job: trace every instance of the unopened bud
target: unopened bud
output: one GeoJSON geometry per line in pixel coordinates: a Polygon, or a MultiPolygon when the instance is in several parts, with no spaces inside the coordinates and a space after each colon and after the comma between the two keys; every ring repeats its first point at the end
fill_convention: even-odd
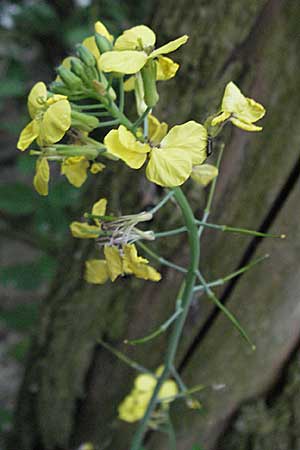
{"type": "Polygon", "coordinates": [[[104,36],[100,34],[96,33],[95,34],[95,41],[97,46],[100,53],[101,54],[102,54],[113,49],[112,43],[104,36]]]}
{"type": "Polygon", "coordinates": [[[80,44],[78,44],[76,48],[77,50],[78,55],[82,62],[89,67],[95,67],[96,65],[96,60],[94,56],[84,45],[80,44]]]}
{"type": "Polygon", "coordinates": [[[77,89],[81,87],[82,85],[82,80],[70,70],[62,66],[59,66],[56,70],[58,74],[63,81],[66,86],[70,89],[77,89]]]}
{"type": "Polygon", "coordinates": [[[67,86],[63,83],[59,81],[55,81],[50,84],[50,91],[56,94],[60,94],[69,96],[70,91],[67,86]]]}
{"type": "Polygon", "coordinates": [[[94,116],[73,110],[71,112],[72,127],[77,128],[83,131],[89,132],[96,128],[99,124],[99,120],[94,116]]]}
{"type": "Polygon", "coordinates": [[[75,57],[72,57],[71,60],[71,68],[72,72],[80,78],[84,83],[88,83],[89,81],[89,79],[86,74],[84,65],[80,59],[75,57]]]}

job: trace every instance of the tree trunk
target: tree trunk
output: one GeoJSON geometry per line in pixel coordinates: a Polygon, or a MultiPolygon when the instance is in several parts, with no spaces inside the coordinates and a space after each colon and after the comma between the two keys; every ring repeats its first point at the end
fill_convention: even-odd
{"type": "MultiPolygon", "coordinates": [[[[218,441],[222,441],[222,449],[239,448],[236,443],[241,435],[245,436],[245,449],[272,449],[267,438],[269,418],[287,398],[288,424],[284,430],[289,434],[296,416],[292,410],[289,383],[281,398],[269,407],[264,400],[246,405],[238,415],[240,406],[257,396],[263,398],[275,383],[299,340],[300,311],[297,298],[300,280],[298,264],[299,244],[295,239],[299,230],[298,208],[299,188],[296,184],[300,167],[298,150],[300,141],[298,96],[300,86],[299,63],[299,30],[300,5],[293,0],[218,0],[214,1],[166,0],[157,9],[152,24],[162,42],[184,33],[190,34],[189,44],[178,53],[177,59],[182,65],[179,76],[162,87],[159,117],[173,123],[180,123],[191,118],[200,121],[216,109],[226,83],[233,78],[246,93],[264,104],[268,112],[263,133],[254,134],[232,130],[226,133],[226,147],[212,220],[216,222],[287,233],[290,239],[284,241],[266,241],[222,233],[207,232],[201,249],[203,270],[207,278],[214,279],[231,272],[254,256],[271,253],[271,261],[218,291],[218,295],[242,322],[256,343],[257,351],[253,353],[234,331],[231,324],[203,297],[196,298],[188,320],[176,364],[189,387],[201,383],[207,387],[201,395],[203,415],[188,411],[183,403],[174,406],[174,414],[179,449],[190,450],[195,443],[200,444],[207,450],[217,450],[218,441]],[[262,439],[255,425],[266,418],[262,439]],[[231,419],[237,414],[237,420],[226,434],[231,419]]],[[[168,334],[144,345],[129,348],[122,343],[125,338],[144,336],[171,314],[180,277],[171,270],[162,270],[164,280],[157,285],[127,278],[101,288],[89,286],[81,280],[83,261],[92,250],[89,245],[76,245],[67,252],[54,287],[44,304],[20,394],[15,429],[10,448],[35,449],[68,449],[90,440],[101,448],[127,449],[135,427],[117,421],[117,405],[131,388],[135,374],[97,343],[101,337],[150,368],[156,368],[161,362],[168,334]]],[[[151,191],[141,174],[123,169],[115,178],[111,172],[105,189],[98,187],[97,198],[110,192],[111,208],[129,212],[143,210],[145,204],[158,198],[159,192],[151,191]]],[[[187,264],[186,243],[178,238],[159,242],[159,252],[180,264],[187,264]]],[[[173,227],[178,223],[179,213],[171,202],[155,224],[155,229],[173,227]]],[[[189,182],[186,188],[200,214],[204,195],[189,182]]],[[[150,446],[165,449],[165,444],[159,435],[150,435],[150,446]]]]}

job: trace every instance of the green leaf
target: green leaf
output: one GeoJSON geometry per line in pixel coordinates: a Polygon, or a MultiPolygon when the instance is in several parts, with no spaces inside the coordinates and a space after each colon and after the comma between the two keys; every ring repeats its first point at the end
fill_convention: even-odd
{"type": "Polygon", "coordinates": [[[32,188],[22,183],[17,182],[13,183],[4,184],[0,185],[0,209],[7,213],[18,216],[31,214],[35,211],[39,200],[36,194],[32,188]]]}
{"type": "Polygon", "coordinates": [[[5,286],[12,286],[17,289],[24,290],[33,290],[39,288],[43,282],[48,281],[54,276],[57,268],[57,262],[55,259],[48,256],[43,256],[36,261],[29,263],[23,263],[0,268],[0,283],[5,286]]]}
{"type": "Polygon", "coordinates": [[[36,322],[38,317],[38,306],[35,302],[30,304],[25,304],[19,305],[11,310],[5,311],[0,312],[0,320],[4,322],[9,327],[18,331],[26,331],[32,329],[36,322]]]}

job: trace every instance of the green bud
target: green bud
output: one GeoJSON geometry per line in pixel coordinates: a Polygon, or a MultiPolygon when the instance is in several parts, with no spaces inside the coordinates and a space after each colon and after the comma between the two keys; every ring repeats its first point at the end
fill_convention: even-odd
{"type": "Polygon", "coordinates": [[[96,65],[96,60],[94,56],[84,45],[80,44],[79,43],[76,47],[78,55],[81,60],[86,66],[91,67],[95,67],[96,65]]]}
{"type": "Polygon", "coordinates": [[[85,83],[89,83],[89,79],[86,74],[85,67],[80,59],[75,57],[72,57],[71,60],[71,68],[72,72],[80,78],[85,83]]]}
{"type": "Polygon", "coordinates": [[[51,83],[49,87],[51,92],[55,93],[53,94],[69,95],[70,91],[66,86],[65,84],[59,81],[55,81],[51,83]]]}
{"type": "Polygon", "coordinates": [[[113,49],[112,43],[104,36],[97,33],[95,33],[95,41],[97,46],[100,53],[100,54],[104,53],[113,49]]]}
{"type": "Polygon", "coordinates": [[[142,68],[141,72],[144,88],[144,99],[147,106],[151,107],[151,108],[155,106],[159,99],[159,96],[156,87],[156,62],[153,60],[151,60],[142,68]]]}
{"type": "Polygon", "coordinates": [[[71,114],[72,127],[80,129],[82,131],[90,132],[94,129],[99,125],[99,120],[94,116],[80,112],[73,110],[72,109],[71,114]]]}
{"type": "Polygon", "coordinates": [[[59,66],[56,70],[56,71],[64,83],[69,89],[74,90],[78,89],[82,87],[82,80],[78,77],[70,70],[62,66],[59,66]]]}

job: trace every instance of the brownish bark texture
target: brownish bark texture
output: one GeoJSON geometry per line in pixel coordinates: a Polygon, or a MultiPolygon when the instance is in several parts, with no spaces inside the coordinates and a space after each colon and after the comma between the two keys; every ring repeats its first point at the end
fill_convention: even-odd
{"type": "MultiPolygon", "coordinates": [[[[295,448],[300,436],[289,434],[299,419],[293,401],[293,388],[298,384],[296,362],[286,378],[287,385],[265,401],[264,396],[278,381],[282,370],[299,341],[300,322],[298,257],[299,253],[299,187],[296,183],[299,175],[300,119],[298,100],[300,87],[299,64],[299,28],[300,4],[292,0],[219,0],[215,1],[165,0],[155,11],[153,26],[162,42],[184,33],[190,34],[189,44],[176,55],[183,65],[178,78],[163,86],[159,116],[175,124],[191,118],[201,121],[217,107],[225,84],[233,78],[248,95],[265,104],[268,112],[263,133],[254,134],[232,130],[225,133],[226,146],[212,219],[217,222],[287,233],[287,241],[265,241],[217,232],[204,232],[201,268],[209,280],[231,272],[254,256],[270,253],[272,259],[217,292],[241,321],[257,345],[257,352],[252,352],[236,333],[232,326],[204,297],[196,298],[186,326],[177,361],[178,367],[188,386],[201,383],[207,387],[200,396],[203,404],[202,414],[188,411],[182,401],[173,410],[179,449],[190,450],[195,443],[201,444],[205,450],[295,448]],[[278,423],[282,423],[282,434],[289,444],[269,445],[278,423]]],[[[81,279],[82,262],[92,251],[87,245],[77,245],[66,253],[58,279],[43,307],[19,400],[14,438],[10,448],[35,449],[68,449],[88,440],[99,446],[120,450],[127,449],[135,426],[127,426],[117,421],[117,405],[129,390],[135,373],[96,343],[101,337],[153,369],[161,363],[167,335],[142,346],[130,348],[121,343],[124,339],[145,335],[171,314],[180,277],[172,271],[163,270],[163,281],[157,285],[128,279],[99,288],[86,285],[81,279]]],[[[122,169],[116,177],[110,172],[94,196],[108,195],[112,210],[140,211],[149,200],[154,201],[160,193],[151,190],[139,174],[122,169]]],[[[160,242],[160,252],[181,264],[187,263],[186,244],[181,237],[160,242]]],[[[160,230],[180,223],[178,210],[171,202],[155,224],[160,230]]],[[[203,205],[203,193],[189,183],[186,187],[199,214],[203,205]]],[[[151,435],[149,445],[156,448],[167,448],[159,435],[151,435]]]]}

